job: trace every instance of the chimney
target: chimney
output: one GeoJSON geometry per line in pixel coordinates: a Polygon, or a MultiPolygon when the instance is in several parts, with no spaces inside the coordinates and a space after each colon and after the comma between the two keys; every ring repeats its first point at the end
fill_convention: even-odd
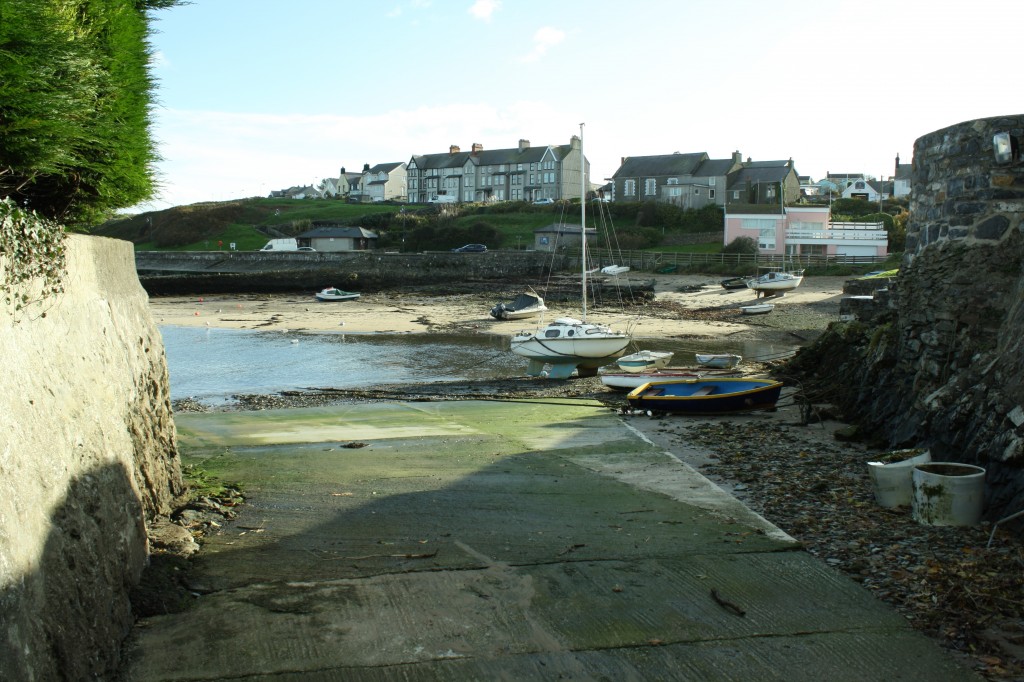
{"type": "Polygon", "coordinates": [[[900,159],[898,152],[895,158],[895,171],[898,176],[899,172],[900,159]]]}
{"type": "Polygon", "coordinates": [[[370,171],[370,167],[368,163],[364,163],[363,170],[364,174],[365,173],[370,171]]]}
{"type": "Polygon", "coordinates": [[[620,157],[620,166],[625,164],[627,157],[620,157]]]}
{"type": "Polygon", "coordinates": [[[735,150],[732,155],[732,159],[733,163],[737,164],[742,163],[742,156],[738,150],[735,150]]]}
{"type": "Polygon", "coordinates": [[[483,145],[479,143],[472,143],[471,150],[472,148],[472,154],[476,154],[482,151],[483,149],[483,145]]]}
{"type": "Polygon", "coordinates": [[[530,148],[530,141],[525,139],[520,139],[519,141],[518,148],[520,152],[530,148]]]}
{"type": "Polygon", "coordinates": [[[581,140],[579,136],[573,135],[570,141],[570,149],[579,149],[581,146],[581,140]]]}
{"type": "Polygon", "coordinates": [[[346,174],[346,170],[344,166],[340,168],[340,173],[339,177],[343,176],[346,174]]]}
{"type": "Polygon", "coordinates": [[[450,156],[458,153],[461,151],[459,146],[457,145],[451,145],[449,149],[450,156]]]}

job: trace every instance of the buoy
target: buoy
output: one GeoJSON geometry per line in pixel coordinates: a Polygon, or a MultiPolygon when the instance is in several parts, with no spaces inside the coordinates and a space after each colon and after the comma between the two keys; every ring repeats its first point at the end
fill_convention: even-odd
{"type": "Polygon", "coordinates": [[[199,312],[197,310],[195,313],[194,311],[194,316],[199,316],[199,312]]]}

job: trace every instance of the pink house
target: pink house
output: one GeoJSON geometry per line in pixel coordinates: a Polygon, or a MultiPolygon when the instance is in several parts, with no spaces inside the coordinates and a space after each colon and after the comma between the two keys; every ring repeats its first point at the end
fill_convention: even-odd
{"type": "Polygon", "coordinates": [[[832,256],[883,257],[887,255],[888,235],[882,222],[873,223],[833,222],[829,220],[830,211],[828,206],[810,206],[806,207],[785,207],[782,213],[726,213],[725,222],[724,244],[728,244],[740,237],[749,237],[757,241],[760,253],[793,256],[832,256]]]}

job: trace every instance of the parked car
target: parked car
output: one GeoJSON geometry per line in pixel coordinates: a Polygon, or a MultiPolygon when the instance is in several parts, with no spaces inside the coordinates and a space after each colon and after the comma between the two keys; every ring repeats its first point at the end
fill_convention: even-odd
{"type": "Polygon", "coordinates": [[[554,203],[554,200],[550,198],[544,198],[533,201],[534,205],[549,205],[554,203]]]}
{"type": "Polygon", "coordinates": [[[452,252],[463,253],[481,253],[487,251],[487,247],[482,244],[466,244],[464,246],[452,249],[452,252]]]}
{"type": "Polygon", "coordinates": [[[298,246],[297,251],[302,252],[314,252],[317,250],[311,247],[307,247],[303,246],[305,247],[299,247],[298,246]]]}

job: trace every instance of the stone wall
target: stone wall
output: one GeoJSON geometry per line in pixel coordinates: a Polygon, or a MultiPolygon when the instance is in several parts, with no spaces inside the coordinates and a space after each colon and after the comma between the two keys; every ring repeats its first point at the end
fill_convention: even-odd
{"type": "Polygon", "coordinates": [[[860,422],[895,446],[929,446],[934,459],[972,463],[987,468],[986,516],[994,521],[1024,509],[1024,302],[1024,168],[1019,157],[1006,164],[995,164],[992,135],[1006,130],[1019,139],[1024,133],[1024,114],[966,122],[921,137],[916,141],[906,252],[899,275],[890,287],[887,313],[866,324],[839,325],[816,346],[796,358],[791,369],[814,377],[817,394],[839,404],[849,417],[860,422]]]}
{"type": "Polygon", "coordinates": [[[116,668],[119,645],[133,624],[128,595],[147,561],[147,522],[170,512],[175,498],[184,492],[169,399],[169,385],[161,337],[149,314],[147,297],[135,274],[131,243],[101,238],[69,236],[66,293],[15,313],[9,306],[0,309],[0,396],[0,680],[108,679],[116,668]]]}
{"type": "Polygon", "coordinates": [[[503,282],[542,281],[549,268],[564,269],[571,262],[567,256],[538,252],[516,251],[494,251],[485,253],[428,252],[412,254],[369,252],[322,253],[294,252],[139,252],[136,256],[136,266],[144,287],[152,295],[169,295],[249,292],[314,291],[330,286],[368,292],[397,287],[480,281],[503,282]]]}

